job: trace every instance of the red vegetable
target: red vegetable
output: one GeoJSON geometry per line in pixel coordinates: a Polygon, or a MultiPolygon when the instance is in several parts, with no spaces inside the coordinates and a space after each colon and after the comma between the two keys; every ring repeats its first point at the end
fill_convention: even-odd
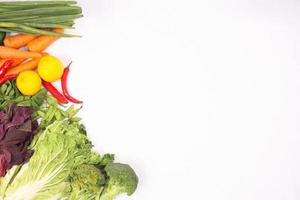
{"type": "Polygon", "coordinates": [[[10,168],[15,165],[19,165],[26,162],[30,158],[33,153],[33,151],[28,148],[34,136],[38,131],[38,123],[36,120],[32,120],[31,116],[33,112],[31,108],[27,107],[19,107],[14,104],[10,104],[6,110],[0,112],[0,176],[3,177],[10,168]]]}
{"type": "Polygon", "coordinates": [[[61,82],[63,94],[66,98],[68,100],[73,103],[80,104],[83,102],[73,97],[69,94],[67,85],[68,75],[70,70],[69,67],[70,65],[64,69],[64,71],[61,82]]]}
{"type": "Polygon", "coordinates": [[[17,76],[17,74],[9,74],[11,75],[6,75],[0,79],[0,85],[1,85],[10,80],[12,80],[16,78],[17,76]]]}
{"type": "Polygon", "coordinates": [[[68,100],[62,95],[64,94],[62,94],[50,83],[43,80],[42,83],[45,88],[61,103],[63,104],[67,104],[68,102],[68,100]]]}
{"type": "Polygon", "coordinates": [[[6,73],[11,66],[12,68],[12,66],[14,62],[13,60],[9,60],[5,62],[0,68],[0,78],[3,78],[6,73]]]}

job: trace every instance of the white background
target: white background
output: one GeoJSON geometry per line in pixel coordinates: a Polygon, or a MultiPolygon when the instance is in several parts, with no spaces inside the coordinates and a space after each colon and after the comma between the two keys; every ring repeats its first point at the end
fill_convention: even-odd
{"type": "Polygon", "coordinates": [[[115,153],[118,161],[128,163],[135,169],[139,176],[140,182],[137,192],[130,198],[121,196],[121,200],[250,200],[300,200],[300,58],[298,54],[300,49],[300,2],[296,0],[127,0],[81,0],[85,17],[77,22],[76,32],[84,36],[80,39],[64,39],[54,45],[49,51],[67,62],[73,59],[74,63],[70,76],[71,80],[70,86],[73,94],[83,99],[85,103],[81,114],[87,126],[90,137],[98,150],[103,153],[108,152],[115,153]]]}

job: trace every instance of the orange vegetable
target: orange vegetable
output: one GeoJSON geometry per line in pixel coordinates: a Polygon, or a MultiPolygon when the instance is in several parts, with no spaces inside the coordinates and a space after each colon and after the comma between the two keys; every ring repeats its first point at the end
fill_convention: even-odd
{"type": "Polygon", "coordinates": [[[35,70],[33,69],[37,68],[39,62],[41,58],[33,58],[29,60],[20,64],[19,65],[12,68],[8,70],[8,73],[7,71],[6,75],[17,74],[24,71],[29,70],[35,70]]]}
{"type": "MultiPolygon", "coordinates": [[[[53,43],[57,40],[59,39],[59,37],[53,36],[39,36],[39,37],[33,40],[27,44],[27,49],[28,47],[29,51],[36,52],[41,52],[45,50],[47,48],[53,43]]],[[[64,30],[60,28],[55,28],[57,29],[53,29],[52,31],[60,33],[64,33],[64,30]]]]}
{"type": "Polygon", "coordinates": [[[37,37],[38,36],[33,35],[21,34],[17,34],[19,35],[9,36],[4,39],[4,45],[7,47],[15,48],[17,49],[26,45],[31,41],[37,37]]]}
{"type": "Polygon", "coordinates": [[[1,59],[0,62],[0,66],[2,66],[5,62],[9,60],[13,60],[13,62],[12,66],[16,66],[23,62],[24,60],[25,59],[15,58],[11,59],[5,58],[6,59],[1,59]]]}
{"type": "Polygon", "coordinates": [[[30,58],[34,58],[41,57],[41,54],[39,53],[33,52],[29,52],[23,51],[8,47],[0,46],[0,57],[3,58],[21,58],[25,59],[30,58]]]}
{"type": "Polygon", "coordinates": [[[19,58],[14,58],[14,60],[13,58],[14,62],[12,66],[16,66],[20,64],[26,60],[27,59],[19,58]]]}

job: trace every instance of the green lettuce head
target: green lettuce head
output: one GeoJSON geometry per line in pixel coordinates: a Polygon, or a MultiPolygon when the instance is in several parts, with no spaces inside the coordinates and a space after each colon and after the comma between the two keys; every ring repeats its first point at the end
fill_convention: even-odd
{"type": "Polygon", "coordinates": [[[5,200],[112,200],[118,195],[124,193],[131,195],[136,190],[138,179],[135,173],[130,166],[118,163],[113,163],[115,157],[111,154],[106,154],[101,159],[100,155],[92,151],[92,144],[88,139],[84,128],[80,123],[67,121],[56,121],[43,132],[37,136],[31,146],[34,153],[29,162],[23,165],[15,166],[7,173],[5,177],[0,178],[0,199],[5,200]]]}
{"type": "MultiPolygon", "coordinates": [[[[87,137],[84,130],[81,125],[67,121],[57,121],[51,125],[40,135],[33,148],[34,153],[29,162],[21,167],[13,179],[9,181],[11,183],[5,190],[4,195],[4,199],[19,200],[35,200],[58,199],[70,199],[69,196],[80,188],[80,183],[77,181],[82,174],[78,173],[78,171],[86,171],[85,174],[92,174],[97,175],[93,180],[81,180],[84,182],[93,181],[88,185],[94,185],[90,192],[101,191],[101,184],[93,184],[103,181],[103,177],[99,169],[98,171],[92,166],[100,162],[100,156],[91,150],[92,146],[87,137]],[[94,169],[94,171],[90,171],[87,173],[88,169],[94,169]]],[[[4,180],[1,182],[8,182],[4,180]]]]}

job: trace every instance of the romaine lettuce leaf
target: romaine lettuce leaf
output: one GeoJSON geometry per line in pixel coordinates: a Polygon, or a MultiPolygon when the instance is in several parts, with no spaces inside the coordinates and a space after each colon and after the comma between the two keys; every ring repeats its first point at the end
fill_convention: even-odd
{"type": "Polygon", "coordinates": [[[78,170],[91,175],[86,181],[93,187],[88,187],[90,190],[85,191],[86,195],[93,197],[98,195],[102,188],[101,183],[103,177],[99,169],[92,167],[100,162],[100,156],[91,150],[92,146],[87,137],[84,128],[78,123],[66,121],[57,121],[51,125],[40,135],[33,148],[34,153],[30,160],[27,164],[23,165],[21,169],[14,178],[13,181],[6,180],[7,184],[9,181],[9,186],[4,189],[4,200],[42,200],[51,199],[55,200],[64,199],[78,199],[75,194],[82,195],[77,191],[83,188],[79,184],[84,184],[85,180],[81,179],[82,183],[78,182],[80,179],[75,177],[83,175],[75,172],[78,170]],[[95,170],[93,172],[89,171],[91,169],[95,170]],[[74,198],[70,196],[72,194],[74,198]]]}

